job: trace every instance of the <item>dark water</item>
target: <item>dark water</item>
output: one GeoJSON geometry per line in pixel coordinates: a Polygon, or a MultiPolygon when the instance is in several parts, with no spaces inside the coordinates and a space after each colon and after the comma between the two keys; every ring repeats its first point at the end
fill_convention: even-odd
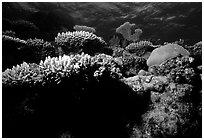
{"type": "Polygon", "coordinates": [[[170,42],[175,41],[181,38],[185,40],[190,45],[194,44],[202,39],[202,3],[192,2],[194,3],[184,2],[172,3],[168,2],[164,3],[117,3],[113,2],[105,3],[100,2],[94,3],[83,3],[79,2],[73,3],[70,2],[66,3],[24,3],[20,2],[16,3],[2,3],[3,31],[8,30],[12,30],[16,32],[17,37],[24,39],[31,38],[42,38],[51,41],[53,41],[59,31],[73,31],[73,25],[84,25],[94,27],[97,35],[103,37],[108,42],[111,36],[115,34],[115,29],[125,22],[135,23],[137,27],[141,28],[143,32],[141,39],[151,40],[160,43],[167,41],[170,42]],[[21,20],[28,21],[25,23],[18,23],[23,21],[21,20]]]}

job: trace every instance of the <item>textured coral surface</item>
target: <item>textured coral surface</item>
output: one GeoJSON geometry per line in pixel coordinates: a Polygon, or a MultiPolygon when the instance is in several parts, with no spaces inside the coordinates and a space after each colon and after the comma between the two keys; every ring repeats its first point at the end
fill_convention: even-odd
{"type": "Polygon", "coordinates": [[[3,14],[2,27],[2,138],[129,138],[202,138],[202,62],[201,19],[202,3],[139,3],[135,2],[127,3],[50,3],[15,3],[2,3],[3,14]]]}

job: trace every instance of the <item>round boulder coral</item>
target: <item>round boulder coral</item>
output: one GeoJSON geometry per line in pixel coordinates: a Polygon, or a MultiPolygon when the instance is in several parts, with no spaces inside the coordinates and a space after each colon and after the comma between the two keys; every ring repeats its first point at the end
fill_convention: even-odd
{"type": "Polygon", "coordinates": [[[147,61],[147,64],[150,68],[150,66],[159,65],[166,61],[167,60],[174,58],[180,55],[184,56],[188,56],[191,54],[188,51],[181,46],[176,44],[169,44],[162,46],[152,51],[152,52],[150,56],[147,61]]]}

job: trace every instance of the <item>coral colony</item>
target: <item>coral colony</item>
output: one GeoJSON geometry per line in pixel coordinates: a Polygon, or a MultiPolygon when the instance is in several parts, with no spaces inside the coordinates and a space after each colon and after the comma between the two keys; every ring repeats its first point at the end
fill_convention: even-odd
{"type": "Polygon", "coordinates": [[[12,59],[9,64],[3,66],[4,71],[2,75],[3,101],[3,113],[11,115],[3,117],[3,137],[133,137],[137,138],[190,137],[197,137],[201,136],[202,117],[201,96],[202,98],[201,77],[202,63],[201,54],[202,42],[198,42],[193,46],[183,46],[177,42],[173,42],[159,45],[155,45],[151,42],[147,40],[140,40],[140,36],[143,32],[140,28],[131,33],[131,29],[134,24],[126,22],[116,29],[116,32],[122,35],[122,39],[115,37],[110,43],[106,43],[102,38],[96,35],[97,31],[94,28],[80,25],[73,26],[76,31],[61,32],[57,36],[54,42],[50,42],[39,39],[34,39],[22,40],[18,38],[11,32],[4,32],[2,37],[3,47],[7,47],[7,53],[11,58],[15,58],[14,53],[22,55],[22,59],[12,59]]]}

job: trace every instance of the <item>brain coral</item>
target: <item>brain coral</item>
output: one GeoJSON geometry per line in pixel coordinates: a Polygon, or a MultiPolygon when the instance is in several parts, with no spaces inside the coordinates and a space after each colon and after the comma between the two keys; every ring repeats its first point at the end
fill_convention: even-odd
{"type": "Polygon", "coordinates": [[[147,61],[147,64],[149,67],[155,65],[159,65],[163,62],[165,62],[165,61],[178,56],[180,55],[184,56],[188,56],[191,54],[188,51],[181,46],[176,44],[168,44],[163,46],[162,46],[152,51],[151,55],[150,56],[147,61]]]}

